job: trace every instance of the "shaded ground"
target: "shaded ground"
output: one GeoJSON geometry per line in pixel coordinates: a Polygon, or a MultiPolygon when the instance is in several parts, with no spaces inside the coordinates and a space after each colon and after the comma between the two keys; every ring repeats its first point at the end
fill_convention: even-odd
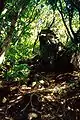
{"type": "Polygon", "coordinates": [[[75,72],[72,73],[56,74],[52,72],[53,73],[46,73],[48,74],[43,73],[35,74],[34,77],[36,80],[32,82],[32,85],[28,87],[27,85],[20,85],[19,82],[14,82],[12,83],[8,82],[4,82],[0,81],[0,120],[80,120],[80,72],[73,71],[75,72]],[[37,76],[39,77],[36,77],[37,76]]]}

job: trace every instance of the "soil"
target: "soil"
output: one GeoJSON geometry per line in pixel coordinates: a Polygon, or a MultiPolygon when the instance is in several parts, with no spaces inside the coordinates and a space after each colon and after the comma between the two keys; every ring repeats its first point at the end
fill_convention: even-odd
{"type": "MultiPolygon", "coordinates": [[[[52,72],[48,73],[41,72],[39,73],[34,73],[32,82],[29,85],[25,84],[21,85],[20,82],[16,81],[12,82],[0,81],[0,120],[80,120],[80,72],[76,71],[73,71],[73,73],[56,73],[52,72]]],[[[31,79],[32,78],[28,79],[31,80],[31,79]]]]}

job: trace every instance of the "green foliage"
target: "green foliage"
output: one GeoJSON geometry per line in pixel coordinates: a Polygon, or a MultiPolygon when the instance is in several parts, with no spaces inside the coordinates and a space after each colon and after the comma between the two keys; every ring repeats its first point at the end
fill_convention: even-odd
{"type": "MultiPolygon", "coordinates": [[[[76,46],[78,45],[72,42],[75,41],[75,32],[76,34],[79,28],[80,30],[80,20],[79,22],[80,16],[79,10],[78,7],[80,6],[76,6],[76,5],[75,1],[69,0],[20,0],[14,1],[10,0],[6,0],[4,9],[3,10],[1,13],[0,18],[0,48],[5,49],[6,53],[5,60],[5,64],[7,64],[7,62],[11,62],[9,63],[12,64],[10,69],[5,72],[4,73],[5,79],[8,79],[8,77],[15,79],[19,79],[26,78],[29,70],[28,66],[25,64],[21,65],[17,63],[20,59],[24,59],[31,58],[33,55],[38,54],[39,54],[39,43],[38,41],[35,47],[35,53],[33,54],[32,52],[34,43],[37,38],[38,33],[43,29],[46,29],[50,27],[51,24],[51,28],[49,29],[53,30],[61,42],[67,47],[70,52],[75,52],[77,49],[80,50],[80,47],[76,46]],[[7,44],[4,46],[3,46],[7,37],[8,38],[10,37],[10,41],[8,40],[9,42],[8,48],[6,48],[7,44]],[[14,26],[12,26],[12,21],[13,21],[16,16],[16,20],[14,26]],[[13,30],[11,29],[14,28],[13,30]],[[27,72],[22,72],[25,71],[27,72]],[[11,30],[11,34],[10,32],[11,30]]],[[[4,69],[5,68],[4,66],[6,65],[3,65],[4,69]]]]}
{"type": "Polygon", "coordinates": [[[27,79],[28,76],[28,73],[29,73],[30,69],[26,64],[20,64],[19,66],[18,64],[15,64],[12,69],[9,70],[6,74],[6,75],[4,74],[4,77],[7,77],[7,80],[12,80],[13,79],[13,80],[19,80],[20,81],[21,80],[25,81],[27,79]],[[6,76],[6,75],[8,75],[6,76]]]}
{"type": "Polygon", "coordinates": [[[78,52],[76,51],[80,52],[80,46],[78,46],[71,41],[70,41],[64,45],[67,47],[68,51],[67,50],[68,54],[72,54],[78,52]]]}

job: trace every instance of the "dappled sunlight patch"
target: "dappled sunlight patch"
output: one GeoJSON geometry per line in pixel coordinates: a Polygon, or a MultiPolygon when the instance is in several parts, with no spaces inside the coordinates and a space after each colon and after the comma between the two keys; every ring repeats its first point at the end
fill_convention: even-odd
{"type": "Polygon", "coordinates": [[[1,85],[2,87],[0,89],[4,91],[5,87],[4,88],[5,84],[7,88],[7,84],[9,88],[10,88],[7,94],[6,92],[6,96],[3,96],[2,103],[3,103],[1,109],[0,107],[0,111],[1,113],[3,110],[4,116],[5,112],[4,111],[6,110],[6,118],[7,117],[14,119],[19,119],[22,117],[23,120],[25,115],[27,119],[28,118],[31,119],[35,119],[48,120],[52,119],[55,120],[66,119],[69,117],[72,119],[77,117],[80,118],[79,114],[80,112],[80,89],[79,91],[80,85],[80,77],[78,73],[76,72],[75,71],[72,75],[71,73],[59,74],[52,73],[46,74],[39,74],[39,78],[37,81],[33,81],[32,84],[32,86],[27,86],[27,84],[19,85],[21,84],[16,82],[16,81],[11,84],[12,83],[2,82],[1,81],[1,85]],[[7,108],[8,109],[6,109],[5,104],[6,104],[7,108]],[[4,103],[3,101],[4,99],[4,103]]]}

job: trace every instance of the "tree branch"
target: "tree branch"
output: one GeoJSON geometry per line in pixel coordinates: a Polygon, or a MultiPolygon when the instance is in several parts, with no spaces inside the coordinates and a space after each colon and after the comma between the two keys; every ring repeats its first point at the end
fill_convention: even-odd
{"type": "Polygon", "coordinates": [[[65,26],[68,33],[72,41],[73,39],[72,35],[71,35],[69,30],[66,24],[62,11],[62,4],[60,0],[59,0],[61,11],[57,5],[57,8],[58,10],[61,15],[64,25],[65,26]]]}

